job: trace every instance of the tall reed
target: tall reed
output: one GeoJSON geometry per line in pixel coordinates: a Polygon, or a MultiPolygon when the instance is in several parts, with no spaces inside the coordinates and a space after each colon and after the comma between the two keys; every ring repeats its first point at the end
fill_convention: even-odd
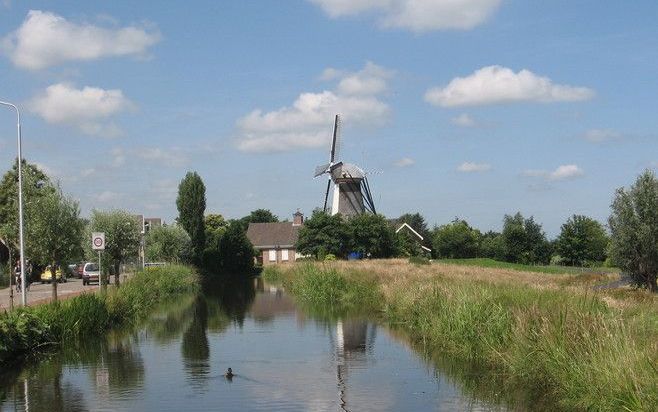
{"type": "Polygon", "coordinates": [[[22,308],[0,315],[0,366],[6,365],[67,341],[87,335],[98,334],[112,327],[142,320],[156,304],[170,298],[186,293],[197,291],[199,287],[198,276],[192,268],[173,265],[136,273],[118,289],[112,289],[106,293],[85,293],[68,300],[32,307],[22,308]]]}

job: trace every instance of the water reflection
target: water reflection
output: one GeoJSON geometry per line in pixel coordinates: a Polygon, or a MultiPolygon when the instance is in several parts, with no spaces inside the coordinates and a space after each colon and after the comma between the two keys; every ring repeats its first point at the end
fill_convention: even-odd
{"type": "Polygon", "coordinates": [[[323,315],[322,307],[312,311],[298,307],[293,299],[281,287],[264,284],[260,279],[208,284],[199,296],[183,296],[155,311],[151,317],[135,330],[115,331],[100,338],[68,344],[58,353],[38,364],[31,365],[18,372],[0,375],[0,410],[58,411],[69,410],[178,410],[278,411],[393,410],[489,410],[497,407],[480,402],[476,390],[465,397],[451,373],[444,373],[440,362],[430,363],[411,351],[415,346],[403,335],[378,326],[367,317],[342,316],[337,319],[323,315]],[[231,383],[222,376],[227,367],[233,367],[236,376],[231,383]]]}
{"type": "Polygon", "coordinates": [[[185,368],[189,376],[190,381],[195,388],[200,389],[205,385],[210,369],[209,358],[210,360],[210,349],[207,336],[208,314],[208,307],[205,297],[199,295],[194,303],[193,318],[182,338],[181,350],[185,368]]]}

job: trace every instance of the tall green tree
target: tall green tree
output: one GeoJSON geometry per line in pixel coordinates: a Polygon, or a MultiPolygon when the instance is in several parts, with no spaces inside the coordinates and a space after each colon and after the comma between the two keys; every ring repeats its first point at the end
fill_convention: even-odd
{"type": "Polygon", "coordinates": [[[349,248],[350,252],[361,252],[364,257],[381,258],[393,257],[396,253],[396,239],[394,230],[389,224],[384,216],[367,213],[362,213],[350,218],[347,222],[347,235],[349,239],[349,248]]]}
{"type": "Polygon", "coordinates": [[[146,236],[145,241],[145,256],[148,261],[153,262],[178,262],[186,260],[190,252],[190,247],[191,241],[187,232],[177,225],[170,225],[168,226],[159,226],[150,230],[146,236]]]}
{"type": "Polygon", "coordinates": [[[559,255],[572,265],[583,265],[589,262],[600,262],[605,260],[605,255],[608,242],[608,237],[602,225],[594,219],[581,215],[572,215],[561,227],[561,231],[556,241],[556,250],[559,255]]]}
{"type": "Polygon", "coordinates": [[[529,264],[545,264],[549,263],[552,252],[551,244],[548,242],[540,224],[534,221],[534,217],[524,218],[521,213],[517,213],[513,216],[505,215],[503,225],[502,237],[505,248],[505,260],[511,262],[529,264]]]}
{"type": "Polygon", "coordinates": [[[505,260],[505,246],[502,235],[500,233],[493,231],[488,231],[480,236],[478,252],[478,257],[483,257],[498,260],[505,260]]]}
{"type": "Polygon", "coordinates": [[[219,239],[218,250],[221,263],[221,270],[226,273],[237,274],[250,274],[253,269],[254,261],[254,250],[252,244],[248,239],[245,232],[239,224],[235,223],[229,226],[219,239]]]}
{"type": "Polygon", "coordinates": [[[300,228],[298,241],[296,247],[299,253],[306,255],[311,255],[322,260],[326,254],[332,254],[341,257],[345,257],[350,245],[349,234],[346,222],[340,214],[332,215],[318,209],[314,211],[311,217],[304,222],[304,226],[300,228]]]}
{"type": "Polygon", "coordinates": [[[611,244],[610,251],[614,262],[625,272],[629,274],[637,285],[641,285],[654,292],[658,292],[657,278],[658,270],[658,180],[651,170],[646,170],[628,190],[621,188],[617,190],[611,207],[612,213],[608,221],[611,232],[611,244]]]}
{"type": "Polygon", "coordinates": [[[82,254],[81,243],[84,229],[83,222],[80,218],[80,210],[77,202],[71,198],[62,194],[58,187],[53,190],[49,190],[47,194],[36,199],[26,205],[32,218],[26,234],[29,241],[26,246],[28,255],[37,263],[51,266],[53,300],[57,300],[57,285],[55,273],[57,268],[62,268],[62,276],[64,276],[64,265],[80,258],[82,254]]]}
{"type": "Polygon", "coordinates": [[[433,245],[434,253],[440,258],[471,258],[476,257],[478,249],[478,244],[479,232],[475,229],[471,228],[469,224],[463,220],[456,219],[449,224],[438,227],[435,231],[433,238],[433,245]]]}
{"type": "Polygon", "coordinates": [[[188,172],[179,185],[177,201],[176,202],[179,214],[178,221],[188,234],[191,240],[193,261],[197,266],[201,264],[203,255],[205,248],[205,235],[204,216],[206,205],[205,186],[200,176],[195,172],[188,172]]]}
{"type": "MultiPolygon", "coordinates": [[[[120,265],[125,262],[130,258],[137,257],[141,240],[141,226],[135,216],[123,210],[103,211],[93,210],[90,221],[88,233],[95,232],[105,232],[105,249],[103,253],[104,261],[108,263],[111,270],[115,277],[115,284],[119,285],[120,265]]],[[[84,243],[87,244],[87,251],[90,257],[95,257],[91,249],[90,242],[90,238],[84,243]]]]}
{"type": "MultiPolygon", "coordinates": [[[[18,249],[19,238],[18,231],[18,162],[14,161],[12,168],[4,174],[0,184],[0,237],[14,255],[18,249]]],[[[56,191],[56,187],[51,182],[48,176],[35,165],[27,162],[23,159],[22,166],[24,211],[25,231],[32,220],[32,215],[40,213],[38,209],[28,208],[29,204],[33,203],[39,199],[56,191]]]]}

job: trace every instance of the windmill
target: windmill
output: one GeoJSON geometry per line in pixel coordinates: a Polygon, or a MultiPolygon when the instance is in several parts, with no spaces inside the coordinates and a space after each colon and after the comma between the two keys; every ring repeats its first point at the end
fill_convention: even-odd
{"type": "Polygon", "coordinates": [[[354,164],[338,161],[338,154],[340,135],[340,116],[336,114],[334,123],[333,136],[330,151],[329,163],[316,167],[314,177],[318,177],[324,174],[328,174],[328,179],[324,202],[324,211],[327,212],[327,206],[331,184],[334,183],[334,190],[332,198],[331,215],[339,213],[345,216],[354,216],[368,211],[374,213],[376,213],[366,172],[354,164]]]}

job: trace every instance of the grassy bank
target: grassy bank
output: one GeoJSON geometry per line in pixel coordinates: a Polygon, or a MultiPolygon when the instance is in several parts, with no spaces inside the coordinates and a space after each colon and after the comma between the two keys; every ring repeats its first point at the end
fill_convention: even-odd
{"type": "MultiPolygon", "coordinates": [[[[482,366],[484,373],[504,384],[507,393],[522,393],[560,408],[572,410],[654,410],[658,400],[658,298],[641,291],[592,291],[591,285],[613,275],[585,275],[545,276],[513,269],[482,268],[442,263],[429,266],[413,265],[401,260],[376,262],[339,262],[330,265],[298,266],[276,274],[265,273],[265,277],[282,279],[296,295],[303,291],[305,295],[341,301],[341,290],[363,291],[365,301],[376,301],[384,319],[406,332],[430,352],[439,352],[453,358],[482,366]],[[304,278],[341,278],[330,283],[313,283],[317,290],[311,294],[302,286],[310,282],[304,278]],[[357,283],[374,285],[374,292],[350,288],[353,278],[357,283]],[[333,288],[333,283],[346,284],[340,290],[324,291],[320,289],[333,288]]],[[[351,301],[360,301],[359,296],[350,296],[351,301]]]]}
{"type": "Polygon", "coordinates": [[[199,284],[196,272],[191,268],[183,266],[168,266],[135,274],[118,289],[111,289],[106,293],[88,293],[60,302],[24,308],[0,315],[0,367],[38,352],[82,336],[101,333],[112,327],[133,323],[143,319],[156,304],[181,294],[198,290],[199,284]]]}

